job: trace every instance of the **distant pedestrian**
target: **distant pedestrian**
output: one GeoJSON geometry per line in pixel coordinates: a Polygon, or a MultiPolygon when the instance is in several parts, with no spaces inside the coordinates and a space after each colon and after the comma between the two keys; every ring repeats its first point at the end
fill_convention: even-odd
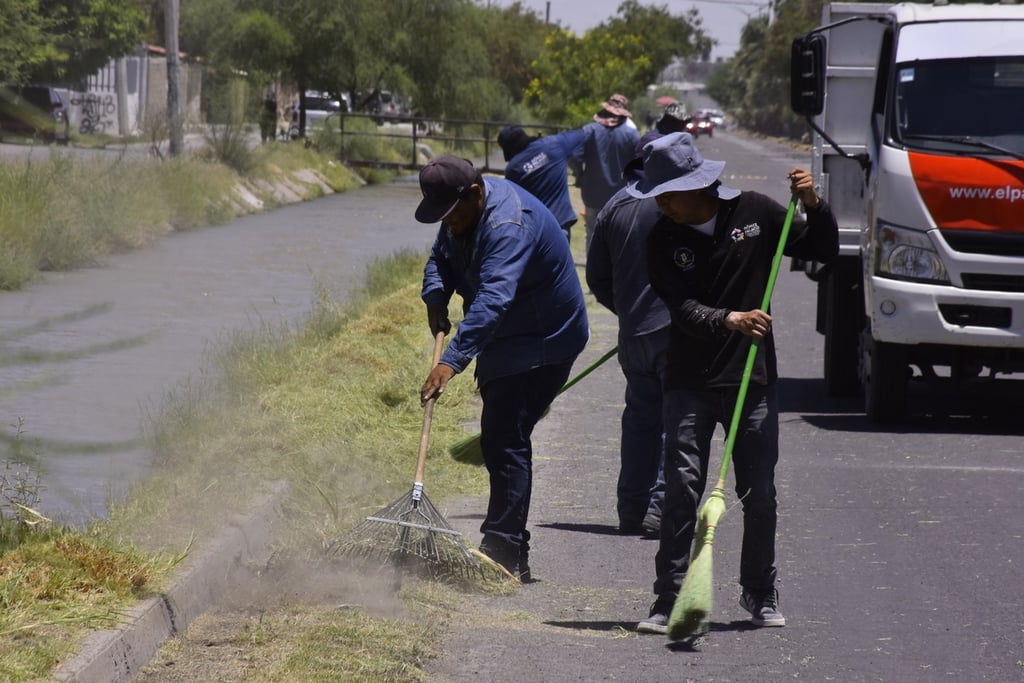
{"type": "Polygon", "coordinates": [[[586,235],[586,248],[588,252],[597,215],[611,197],[625,185],[622,174],[624,167],[633,159],[639,140],[639,134],[634,125],[625,125],[631,118],[627,98],[620,94],[614,94],[603,103],[600,111],[594,117],[594,121],[584,126],[585,140],[581,151],[574,155],[569,163],[577,178],[585,211],[584,219],[586,235]]]}
{"type": "Polygon", "coordinates": [[[529,136],[520,125],[506,126],[499,134],[497,138],[506,162],[505,178],[523,187],[540,200],[554,214],[567,238],[571,236],[571,228],[578,220],[578,216],[570,201],[567,160],[583,146],[584,134],[582,130],[571,130],[543,137],[529,136]]]}
{"type": "Polygon", "coordinates": [[[618,360],[626,382],[623,412],[621,416],[620,465],[616,492],[620,533],[657,537],[660,529],[664,496],[664,433],[662,415],[662,401],[669,335],[669,312],[650,284],[647,266],[647,236],[660,216],[655,198],[634,198],[624,188],[614,195],[596,217],[593,234],[586,260],[586,282],[598,301],[616,315],[618,320],[618,360]]]}
{"type": "Polygon", "coordinates": [[[675,102],[666,105],[661,116],[657,120],[652,128],[641,136],[639,146],[641,150],[647,143],[665,135],[675,132],[686,132],[686,125],[693,118],[687,112],[684,103],[675,102]]]}
{"type": "Polygon", "coordinates": [[[278,113],[276,94],[272,87],[265,92],[259,116],[259,123],[261,135],[261,141],[265,143],[273,141],[276,136],[276,132],[278,113]]]}
{"type": "Polygon", "coordinates": [[[588,342],[589,330],[584,297],[568,244],[553,214],[524,188],[501,178],[483,176],[468,160],[444,155],[425,164],[418,177],[423,198],[414,215],[422,223],[442,222],[425,268],[422,292],[431,333],[449,332],[448,304],[454,293],[462,296],[464,316],[440,360],[421,387],[421,401],[442,393],[450,379],[476,359],[476,378],[483,404],[481,419],[481,448],[490,479],[490,500],[481,529],[483,538],[479,549],[525,582],[531,580],[527,523],[532,489],[532,431],[567,379],[575,359],[588,342]]]}
{"type": "MultiPolygon", "coordinates": [[[[765,195],[724,187],[719,180],[725,162],[704,160],[689,133],[673,133],[646,144],[643,156],[644,177],[627,189],[636,198],[654,197],[662,214],[648,237],[648,268],[653,287],[665,302],[671,316],[664,412],[666,431],[665,468],[666,490],[659,548],[655,560],[654,601],[649,616],[638,624],[639,633],[666,633],[668,618],[689,565],[699,505],[707,483],[712,436],[719,423],[728,430],[744,370],[751,336],[761,339],[733,448],[734,485],[743,507],[743,537],[740,561],[741,603],[755,626],[784,626],[786,621],[778,606],[775,559],[777,506],[774,476],[778,455],[777,369],[771,314],[759,309],[787,209],[765,195]]],[[[816,194],[811,173],[796,168],[789,173],[790,191],[800,197],[808,217],[794,219],[785,249],[787,255],[828,263],[838,254],[838,229],[831,210],[816,194]]]]}

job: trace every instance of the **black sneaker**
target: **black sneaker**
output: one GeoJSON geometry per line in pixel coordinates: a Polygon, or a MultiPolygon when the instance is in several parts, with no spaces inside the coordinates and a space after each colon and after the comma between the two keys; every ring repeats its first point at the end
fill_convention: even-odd
{"type": "Polygon", "coordinates": [[[655,634],[663,635],[667,634],[669,617],[673,604],[673,600],[668,600],[660,598],[652,604],[649,616],[646,619],[639,621],[636,629],[638,633],[655,634]]]}
{"type": "MultiPolygon", "coordinates": [[[[507,552],[501,552],[498,548],[490,547],[484,543],[479,546],[479,551],[501,566],[511,575],[523,581],[521,567],[518,558],[514,559],[510,558],[507,552]]],[[[528,566],[525,573],[529,574],[528,566]]]]}
{"type": "Polygon", "coordinates": [[[620,520],[618,531],[620,535],[641,535],[643,531],[642,521],[624,521],[620,520]]]}
{"type": "Polygon", "coordinates": [[[740,605],[751,614],[751,622],[757,627],[782,627],[786,625],[786,620],[778,608],[778,592],[773,588],[763,593],[756,593],[744,588],[740,600],[740,605]]]}

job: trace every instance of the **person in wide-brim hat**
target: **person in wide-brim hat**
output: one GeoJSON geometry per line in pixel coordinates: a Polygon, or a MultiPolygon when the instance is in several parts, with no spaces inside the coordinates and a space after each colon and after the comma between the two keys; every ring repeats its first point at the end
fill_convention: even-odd
{"type": "Polygon", "coordinates": [[[642,177],[628,188],[630,194],[639,198],[653,197],[671,191],[705,190],[726,201],[739,196],[740,190],[723,186],[719,179],[725,167],[725,162],[705,159],[696,147],[690,133],[676,132],[661,137],[646,144],[643,148],[642,155],[626,166],[625,172],[642,171],[642,177]]]}
{"type": "Polygon", "coordinates": [[[632,116],[628,108],[628,99],[624,96],[620,94],[613,94],[608,100],[602,103],[602,109],[594,115],[594,120],[601,124],[609,127],[613,127],[621,124],[632,116]]]}
{"type": "Polygon", "coordinates": [[[639,633],[664,634],[690,564],[699,503],[705,493],[715,425],[735,427],[732,457],[735,490],[742,493],[743,523],[739,575],[741,602],[755,627],[785,627],[776,586],[777,491],[774,472],[779,459],[778,375],[772,314],[762,302],[779,246],[794,258],[828,263],[838,255],[838,225],[828,206],[816,194],[813,174],[797,167],[788,173],[789,193],[799,196],[807,215],[798,217],[770,196],[754,191],[740,191],[720,185],[725,162],[704,159],[689,133],[676,132],[649,142],[643,149],[643,177],[626,189],[634,197],[655,199],[660,214],[646,238],[647,272],[652,287],[667,306],[671,320],[662,397],[665,493],[655,565],[654,601],[648,616],[636,625],[639,633]],[[745,392],[742,411],[732,416],[741,386],[745,392]]]}

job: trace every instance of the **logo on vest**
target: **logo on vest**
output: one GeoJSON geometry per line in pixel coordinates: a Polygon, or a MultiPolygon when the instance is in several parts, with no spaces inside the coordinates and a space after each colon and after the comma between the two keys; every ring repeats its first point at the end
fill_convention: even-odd
{"type": "Polygon", "coordinates": [[[730,233],[730,238],[735,244],[749,237],[751,238],[759,236],[761,232],[759,225],[754,223],[741,227],[733,228],[730,233]]]}
{"type": "Polygon", "coordinates": [[[692,250],[686,247],[680,247],[673,253],[673,261],[675,265],[683,271],[687,271],[692,269],[696,266],[695,259],[695,255],[692,250]]]}

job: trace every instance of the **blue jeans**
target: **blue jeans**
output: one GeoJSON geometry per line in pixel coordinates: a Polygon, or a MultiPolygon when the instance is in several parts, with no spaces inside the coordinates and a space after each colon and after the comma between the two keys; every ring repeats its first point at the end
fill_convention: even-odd
{"type": "MultiPolygon", "coordinates": [[[[674,390],[665,394],[666,449],[665,454],[666,497],[659,548],[655,560],[657,576],[653,590],[659,597],[674,598],[688,569],[699,505],[707,484],[711,439],[718,423],[729,428],[738,387],[720,389],[674,390]]],[[[733,448],[732,462],[736,481],[735,491],[742,498],[743,518],[743,536],[740,565],[740,585],[756,592],[772,589],[775,582],[776,491],[774,483],[774,472],[778,457],[778,407],[775,387],[750,384],[733,448]]],[[[713,475],[717,481],[718,466],[713,475]]]]}
{"type": "Polygon", "coordinates": [[[568,377],[572,367],[571,363],[541,366],[520,374],[502,377],[489,381],[480,388],[483,405],[481,417],[481,449],[490,480],[490,494],[487,514],[480,528],[483,535],[481,550],[513,572],[528,561],[530,533],[526,528],[532,488],[532,447],[531,438],[534,428],[568,377]]]}
{"type": "Polygon", "coordinates": [[[621,418],[620,467],[617,485],[617,508],[620,527],[638,526],[648,512],[660,518],[664,496],[663,462],[664,458],[664,435],[662,415],[663,380],[666,367],[669,332],[668,327],[640,337],[620,335],[618,357],[619,363],[626,380],[625,403],[621,418]]]}

